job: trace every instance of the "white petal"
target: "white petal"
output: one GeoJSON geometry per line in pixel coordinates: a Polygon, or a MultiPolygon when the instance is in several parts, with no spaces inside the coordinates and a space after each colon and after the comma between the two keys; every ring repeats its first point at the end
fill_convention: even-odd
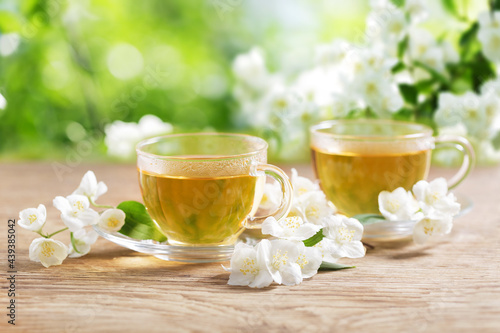
{"type": "Polygon", "coordinates": [[[77,218],[85,225],[93,225],[98,223],[99,221],[99,214],[95,211],[94,210],[89,208],[85,210],[78,214],[77,218]]]}
{"type": "Polygon", "coordinates": [[[278,222],[274,217],[268,217],[262,224],[261,230],[262,234],[266,234],[271,235],[275,237],[282,237],[284,233],[283,229],[278,222]]]}
{"type": "Polygon", "coordinates": [[[53,204],[55,208],[59,210],[62,214],[68,213],[72,211],[72,208],[68,200],[68,199],[65,198],[61,196],[58,196],[53,199],[53,204]]]}
{"type": "Polygon", "coordinates": [[[306,240],[315,235],[318,231],[322,229],[322,226],[317,225],[310,223],[305,223],[299,227],[295,232],[294,236],[289,238],[290,240],[294,240],[301,241],[306,240]]]}
{"type": "Polygon", "coordinates": [[[301,268],[303,278],[310,278],[316,274],[323,260],[321,251],[319,248],[311,247],[305,247],[301,252],[301,256],[299,256],[299,261],[297,262],[301,268]],[[303,254],[305,258],[301,257],[303,254]],[[305,260],[300,259],[306,259],[305,260]]]}
{"type": "Polygon", "coordinates": [[[255,288],[263,288],[269,286],[273,281],[273,279],[269,271],[265,270],[261,270],[257,276],[255,278],[249,285],[250,287],[255,288]]]}
{"type": "Polygon", "coordinates": [[[61,219],[71,232],[75,232],[86,226],[87,225],[78,218],[70,215],[62,214],[61,215],[61,219]]]}
{"type": "Polygon", "coordinates": [[[303,279],[301,270],[300,266],[296,263],[288,263],[290,264],[284,266],[282,270],[280,272],[282,279],[281,283],[285,285],[296,285],[301,283],[303,279]]]}
{"type": "Polygon", "coordinates": [[[363,245],[360,241],[354,241],[342,245],[340,250],[339,253],[341,257],[354,258],[360,258],[365,256],[365,249],[363,245]]]}
{"type": "Polygon", "coordinates": [[[97,184],[97,188],[93,198],[93,200],[98,200],[96,199],[105,193],[106,193],[108,189],[106,184],[102,181],[97,184]]]}

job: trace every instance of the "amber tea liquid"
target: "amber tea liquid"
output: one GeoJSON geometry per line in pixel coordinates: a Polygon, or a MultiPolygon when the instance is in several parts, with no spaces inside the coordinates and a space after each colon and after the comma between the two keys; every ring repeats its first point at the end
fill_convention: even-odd
{"type": "Polygon", "coordinates": [[[327,197],[337,208],[340,212],[349,216],[368,213],[379,214],[378,203],[378,194],[383,190],[391,191],[399,187],[403,187],[408,190],[418,181],[426,178],[430,162],[430,150],[403,152],[391,153],[378,151],[358,153],[342,152],[336,153],[324,152],[313,146],[312,151],[313,165],[321,186],[327,197]]]}
{"type": "Polygon", "coordinates": [[[183,245],[218,245],[233,244],[244,229],[242,223],[251,212],[256,198],[256,185],[258,177],[246,175],[208,178],[173,177],[166,175],[151,174],[139,169],[139,180],[144,201],[149,213],[172,244],[183,245]]]}

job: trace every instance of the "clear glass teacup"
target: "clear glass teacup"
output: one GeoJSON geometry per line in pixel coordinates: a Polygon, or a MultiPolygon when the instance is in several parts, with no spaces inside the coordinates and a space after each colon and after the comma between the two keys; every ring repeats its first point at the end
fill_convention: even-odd
{"type": "Polygon", "coordinates": [[[311,145],[313,165],[321,186],[327,197],[341,213],[351,216],[370,213],[379,214],[378,203],[378,196],[381,191],[391,191],[399,187],[410,190],[415,183],[426,178],[430,169],[431,151],[438,145],[448,145],[456,148],[464,154],[463,164],[456,175],[449,182],[449,188],[454,188],[467,176],[474,163],[474,151],[469,142],[463,137],[449,135],[434,137],[432,128],[422,124],[398,121],[370,119],[359,119],[355,120],[335,120],[322,122],[311,127],[311,145]]]}
{"type": "Polygon", "coordinates": [[[211,133],[196,133],[163,136],[145,140],[137,145],[137,166],[139,174],[139,181],[145,205],[149,213],[160,229],[167,236],[169,244],[180,247],[185,247],[186,261],[200,261],[221,260],[217,250],[233,246],[242,232],[247,228],[259,228],[265,218],[272,216],[278,219],[287,215],[291,205],[292,193],[290,181],[282,170],[267,163],[267,143],[263,139],[247,135],[211,133]],[[266,174],[272,177],[281,185],[283,195],[280,205],[275,212],[267,216],[255,216],[263,193],[266,174]],[[199,246],[208,249],[205,253],[199,251],[199,246]],[[192,254],[189,250],[195,247],[198,248],[192,254]]]}

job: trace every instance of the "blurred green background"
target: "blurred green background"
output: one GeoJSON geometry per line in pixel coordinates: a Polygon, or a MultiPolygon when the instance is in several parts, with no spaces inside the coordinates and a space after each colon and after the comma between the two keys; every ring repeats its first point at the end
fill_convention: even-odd
{"type": "MultiPolygon", "coordinates": [[[[237,108],[231,97],[232,78],[231,63],[236,55],[258,45],[265,51],[271,68],[292,72],[310,64],[315,44],[342,37],[355,41],[363,34],[366,15],[369,10],[369,0],[334,1],[278,0],[273,1],[251,0],[148,0],[144,1],[122,0],[0,0],[0,93],[7,102],[0,100],[0,160],[36,159],[62,159],[83,140],[94,142],[86,157],[90,159],[107,159],[103,136],[104,125],[116,120],[137,122],[144,114],[153,114],[174,125],[177,131],[209,130],[246,132],[246,124],[238,122],[237,108]]],[[[437,34],[462,27],[445,13],[439,1],[428,1],[433,18],[425,24],[437,34]]],[[[457,1],[464,12],[478,11],[487,7],[487,1],[476,1],[464,8],[465,1],[457,1]]]]}

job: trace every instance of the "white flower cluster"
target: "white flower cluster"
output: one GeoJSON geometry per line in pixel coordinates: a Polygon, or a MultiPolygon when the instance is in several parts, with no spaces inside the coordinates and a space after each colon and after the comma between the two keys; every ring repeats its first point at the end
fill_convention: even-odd
{"type": "Polygon", "coordinates": [[[388,0],[371,0],[372,11],[367,18],[364,39],[358,45],[341,39],[316,46],[313,66],[305,68],[292,78],[284,74],[289,72],[285,67],[280,73],[269,73],[263,53],[258,47],[236,57],[233,64],[233,71],[236,81],[233,93],[239,105],[243,122],[257,129],[269,129],[283,141],[287,143],[283,157],[292,156],[300,142],[305,142],[306,128],[313,122],[324,119],[343,118],[353,112],[369,109],[380,117],[387,118],[402,109],[404,101],[397,84],[405,83],[409,84],[430,77],[428,72],[412,64],[417,61],[441,73],[446,74],[446,64],[459,61],[459,57],[453,46],[446,41],[439,41],[427,31],[417,26],[429,16],[424,0],[407,0],[402,8],[398,8],[388,0]],[[392,70],[400,60],[413,71],[404,70],[394,74],[392,70]],[[406,52],[398,60],[398,47],[406,38],[408,43],[406,52]]]}
{"type": "Polygon", "coordinates": [[[499,49],[500,41],[500,11],[496,11],[494,12],[484,12],[479,15],[478,20],[479,23],[478,38],[481,43],[482,47],[482,51],[485,56],[491,61],[498,64],[500,61],[500,47],[499,49]]]}
{"type": "Polygon", "coordinates": [[[108,150],[108,155],[125,159],[134,155],[135,151],[135,145],[140,141],[149,137],[171,133],[173,129],[172,125],[164,122],[159,118],[153,115],[145,115],[140,119],[138,123],[130,122],[116,121],[110,124],[105,127],[105,138],[104,140],[108,150]]]}
{"type": "Polygon", "coordinates": [[[413,186],[412,192],[408,191],[401,187],[391,192],[385,191],[381,192],[378,199],[379,205],[379,210],[386,219],[391,221],[414,220],[419,221],[414,225],[413,236],[414,241],[419,244],[425,243],[431,236],[438,235],[444,235],[450,233],[453,225],[453,217],[459,213],[460,209],[460,205],[453,193],[448,193],[448,187],[445,178],[438,178],[430,182],[421,180],[413,186]]]}
{"type": "Polygon", "coordinates": [[[72,194],[66,197],[58,196],[53,200],[53,204],[61,213],[61,219],[67,227],[50,234],[43,234],[42,229],[46,222],[47,215],[45,206],[41,204],[36,208],[29,208],[22,210],[19,214],[18,225],[42,236],[31,243],[29,250],[29,256],[32,261],[41,262],[43,266],[47,267],[60,264],[68,256],[72,258],[81,257],[89,252],[92,244],[96,242],[98,235],[93,229],[86,227],[98,224],[103,229],[111,232],[120,230],[125,222],[125,214],[122,210],[111,208],[106,210],[100,214],[90,207],[90,203],[97,207],[110,207],[98,205],[94,202],[98,197],[107,192],[107,186],[102,182],[97,182],[94,172],[88,171],[83,177],[79,186],[72,194]],[[62,242],[50,238],[54,235],[68,229],[71,233],[71,241],[68,247],[62,242]]]}
{"type": "MultiPolygon", "coordinates": [[[[361,242],[363,227],[359,221],[342,215],[334,215],[335,209],[331,207],[316,183],[298,175],[294,168],[291,179],[294,190],[293,208],[287,217],[278,221],[272,216],[265,220],[262,226],[262,233],[278,238],[271,240],[265,239],[253,246],[242,243],[237,244],[231,260],[229,284],[261,288],[269,286],[273,281],[279,284],[294,285],[301,283],[303,279],[311,277],[316,274],[322,262],[334,263],[341,258],[359,258],[365,256],[365,249],[361,242]],[[304,241],[316,235],[321,230],[323,238],[313,246],[309,247],[305,245],[304,241]]],[[[279,200],[281,192],[268,186],[264,201],[268,208],[272,208],[271,203],[279,200]]]]}
{"type": "MultiPolygon", "coordinates": [[[[500,79],[497,78],[486,82],[480,87],[480,95],[470,91],[460,95],[445,92],[440,94],[438,98],[438,108],[434,116],[436,123],[439,127],[440,134],[452,134],[456,135],[467,136],[473,145],[479,158],[478,162],[482,164],[488,164],[496,161],[500,161],[500,151],[496,151],[492,144],[492,139],[500,132],[500,79]]],[[[455,155],[462,156],[455,151],[443,151],[436,155],[442,159],[454,159],[455,155]]]]}

